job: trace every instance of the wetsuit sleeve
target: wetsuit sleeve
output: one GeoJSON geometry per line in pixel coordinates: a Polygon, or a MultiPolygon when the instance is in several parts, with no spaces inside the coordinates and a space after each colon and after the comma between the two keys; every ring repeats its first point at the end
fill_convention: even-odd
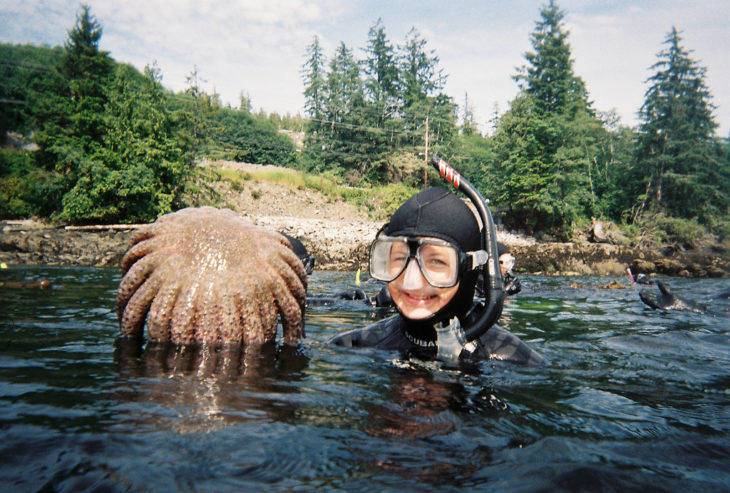
{"type": "Polygon", "coordinates": [[[359,346],[359,333],[361,329],[359,329],[340,334],[330,339],[329,343],[334,345],[348,347],[355,347],[359,346]]]}
{"type": "Polygon", "coordinates": [[[511,296],[516,294],[520,292],[522,288],[519,278],[513,275],[507,274],[504,279],[504,285],[505,292],[507,296],[511,296]]]}
{"type": "Polygon", "coordinates": [[[329,343],[335,345],[349,347],[375,347],[383,349],[401,349],[404,341],[407,342],[401,335],[398,329],[402,319],[397,315],[392,317],[382,320],[362,329],[358,329],[340,334],[330,339],[329,343]]]}
{"type": "Polygon", "coordinates": [[[545,362],[543,357],[529,347],[529,346],[516,336],[508,331],[498,326],[493,326],[479,339],[490,359],[495,359],[533,366],[542,364],[545,362]]]}
{"type": "Polygon", "coordinates": [[[388,307],[394,305],[388,289],[387,285],[382,287],[380,291],[375,297],[374,300],[374,305],[378,307],[388,307]]]}

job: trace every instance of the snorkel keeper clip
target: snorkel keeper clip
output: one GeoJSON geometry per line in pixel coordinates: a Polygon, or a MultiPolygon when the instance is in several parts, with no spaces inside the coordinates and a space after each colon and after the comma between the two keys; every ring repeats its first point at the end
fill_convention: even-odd
{"type": "Polygon", "coordinates": [[[489,259],[481,268],[486,270],[484,277],[484,289],[486,305],[484,310],[474,323],[462,329],[464,333],[464,339],[469,342],[481,337],[498,319],[502,313],[504,297],[503,281],[499,264],[499,257],[496,239],[496,233],[492,216],[488,206],[485,200],[474,186],[472,185],[448,164],[435,153],[432,159],[433,165],[445,179],[468,197],[474,206],[482,222],[481,249],[487,252],[489,259]]]}

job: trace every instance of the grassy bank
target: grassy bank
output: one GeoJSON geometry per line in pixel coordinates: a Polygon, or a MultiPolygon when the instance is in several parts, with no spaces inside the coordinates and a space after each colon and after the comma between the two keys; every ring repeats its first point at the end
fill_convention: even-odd
{"type": "MultiPolygon", "coordinates": [[[[390,216],[407,198],[416,193],[416,189],[400,184],[390,184],[381,186],[353,187],[343,185],[334,177],[323,174],[312,174],[297,170],[275,166],[265,166],[257,165],[244,168],[235,166],[237,163],[212,162],[200,168],[201,172],[197,182],[196,193],[203,189],[214,190],[216,181],[226,183],[234,191],[241,192],[245,187],[245,183],[262,182],[277,184],[294,191],[314,191],[322,195],[325,199],[333,202],[341,200],[365,211],[371,220],[383,220],[390,216]]],[[[214,194],[208,194],[206,199],[201,201],[199,196],[188,200],[197,205],[207,202],[211,205],[226,205],[214,194]]]]}

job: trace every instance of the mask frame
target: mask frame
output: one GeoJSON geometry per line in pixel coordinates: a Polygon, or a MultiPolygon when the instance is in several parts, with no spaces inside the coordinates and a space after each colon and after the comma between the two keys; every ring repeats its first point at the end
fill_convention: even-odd
{"type": "Polygon", "coordinates": [[[369,266],[370,274],[373,278],[386,282],[390,282],[396,279],[406,270],[411,259],[415,259],[424,278],[431,286],[438,288],[449,288],[455,286],[460,280],[465,272],[473,270],[486,262],[486,252],[482,251],[468,252],[463,252],[460,247],[442,239],[418,237],[401,236],[391,237],[379,233],[371,245],[369,266]],[[423,248],[429,245],[433,246],[450,248],[454,256],[451,260],[454,264],[454,271],[448,273],[448,280],[438,280],[439,273],[431,271],[439,269],[430,269],[423,257],[423,248]],[[391,247],[396,244],[405,244],[408,248],[408,254],[398,272],[391,272],[389,268],[391,261],[391,247]],[[381,251],[387,243],[392,246],[385,251],[381,251]]]}

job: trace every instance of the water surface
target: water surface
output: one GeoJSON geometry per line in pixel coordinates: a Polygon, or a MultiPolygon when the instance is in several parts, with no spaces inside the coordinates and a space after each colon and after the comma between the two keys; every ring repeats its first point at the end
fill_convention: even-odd
{"type": "MultiPolygon", "coordinates": [[[[599,287],[612,279],[521,276],[523,291],[507,302],[502,323],[550,360],[546,367],[530,368],[495,362],[456,368],[436,362],[402,360],[391,352],[330,347],[326,341],[336,333],[368,324],[389,314],[352,303],[310,308],[306,317],[307,340],[294,352],[271,345],[261,354],[236,359],[154,344],[142,350],[119,341],[114,299],[120,276],[114,269],[14,267],[0,271],[0,281],[50,279],[53,289],[0,288],[0,491],[302,491],[314,489],[325,491],[445,491],[469,488],[511,491],[730,491],[730,351],[728,302],[713,302],[717,313],[662,313],[643,307],[636,289],[606,290],[599,287]]],[[[706,302],[729,285],[727,280],[667,280],[668,285],[689,299],[706,302]]],[[[326,293],[354,288],[354,273],[315,272],[309,283],[311,292],[326,293]]]]}

